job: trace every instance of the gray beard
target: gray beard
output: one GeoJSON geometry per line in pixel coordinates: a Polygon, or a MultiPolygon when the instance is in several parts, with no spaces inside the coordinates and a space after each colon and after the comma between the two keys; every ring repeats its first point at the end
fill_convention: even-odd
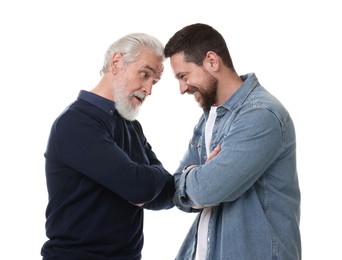
{"type": "Polygon", "coordinates": [[[140,109],[140,105],[133,107],[131,101],[130,103],[131,96],[127,96],[127,94],[124,88],[123,87],[119,87],[114,89],[115,101],[115,107],[119,114],[125,119],[130,121],[134,121],[136,118],[138,114],[140,109]]]}
{"type": "Polygon", "coordinates": [[[138,114],[140,109],[140,105],[134,108],[131,104],[128,97],[124,98],[117,98],[116,102],[115,103],[115,107],[118,112],[123,118],[128,120],[130,121],[134,121],[136,118],[138,114]]]}

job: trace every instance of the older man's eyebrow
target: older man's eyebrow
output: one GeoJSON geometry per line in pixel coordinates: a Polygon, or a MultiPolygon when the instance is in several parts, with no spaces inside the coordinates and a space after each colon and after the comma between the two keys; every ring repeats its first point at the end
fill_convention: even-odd
{"type": "Polygon", "coordinates": [[[142,69],[146,69],[152,72],[153,75],[158,76],[157,78],[159,81],[161,77],[159,75],[163,72],[163,65],[158,66],[155,70],[153,67],[152,67],[148,65],[144,65],[142,69]]]}
{"type": "MultiPolygon", "coordinates": [[[[160,75],[159,74],[157,71],[150,66],[149,65],[145,65],[140,69],[142,70],[146,69],[152,72],[152,74],[154,74],[156,76],[160,75]]],[[[162,78],[160,77],[156,77],[156,82],[160,80],[162,78]]]]}
{"type": "Polygon", "coordinates": [[[153,71],[151,72],[156,73],[156,70],[149,66],[150,65],[146,65],[142,68],[145,69],[147,69],[153,71]]]}

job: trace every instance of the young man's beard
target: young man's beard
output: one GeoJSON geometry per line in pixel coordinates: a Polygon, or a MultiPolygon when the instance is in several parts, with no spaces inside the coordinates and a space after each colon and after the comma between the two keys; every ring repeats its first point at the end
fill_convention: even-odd
{"type": "Polygon", "coordinates": [[[211,106],[215,104],[216,99],[217,91],[218,80],[212,76],[206,71],[206,78],[205,83],[206,87],[208,90],[204,92],[203,91],[199,91],[202,99],[200,100],[199,104],[202,108],[207,110],[210,109],[211,106]]]}
{"type": "Polygon", "coordinates": [[[134,92],[130,95],[126,92],[124,84],[115,88],[113,88],[114,92],[115,100],[115,107],[119,114],[124,118],[130,121],[134,121],[136,118],[139,112],[141,105],[142,104],[139,104],[134,107],[131,100],[134,96],[138,96],[142,101],[145,97],[145,95],[138,91],[134,92]]]}

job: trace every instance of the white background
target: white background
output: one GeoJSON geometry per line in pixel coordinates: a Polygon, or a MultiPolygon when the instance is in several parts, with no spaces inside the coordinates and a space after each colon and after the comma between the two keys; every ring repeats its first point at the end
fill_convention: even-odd
{"type": "MultiPolygon", "coordinates": [[[[341,78],[341,10],[338,6],[338,1],[265,1],[221,1],[179,0],[167,1],[74,1],[70,0],[48,1],[0,0],[0,111],[1,115],[0,156],[0,259],[40,259],[40,248],[46,239],[44,227],[47,198],[43,155],[51,124],[61,111],[76,98],[80,89],[90,90],[97,84],[105,50],[115,39],[132,32],[144,32],[157,36],[165,43],[179,29],[191,23],[199,22],[208,23],[220,31],[226,40],[237,71],[241,74],[255,72],[261,84],[281,100],[291,114],[296,125],[298,149],[298,170],[302,195],[302,214],[301,223],[303,259],[342,259],[341,244],[341,159],[341,115],[340,100],[341,78]]],[[[193,97],[179,94],[178,83],[174,79],[167,60],[165,72],[161,81],[154,87],[152,95],[143,106],[139,117],[146,135],[154,150],[169,171],[174,171],[184,153],[193,128],[201,112],[193,97]]],[[[174,209],[166,211],[145,211],[145,244],[143,252],[143,260],[169,260],[173,259],[195,216],[174,209]]]]}

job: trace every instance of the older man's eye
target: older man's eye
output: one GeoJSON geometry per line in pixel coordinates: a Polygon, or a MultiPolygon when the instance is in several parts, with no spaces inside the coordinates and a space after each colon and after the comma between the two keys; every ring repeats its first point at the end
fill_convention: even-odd
{"type": "Polygon", "coordinates": [[[152,84],[154,85],[159,82],[157,81],[159,80],[153,80],[152,84]]]}
{"type": "Polygon", "coordinates": [[[142,72],[141,74],[142,78],[148,78],[150,76],[149,73],[145,72],[142,72]]]}

